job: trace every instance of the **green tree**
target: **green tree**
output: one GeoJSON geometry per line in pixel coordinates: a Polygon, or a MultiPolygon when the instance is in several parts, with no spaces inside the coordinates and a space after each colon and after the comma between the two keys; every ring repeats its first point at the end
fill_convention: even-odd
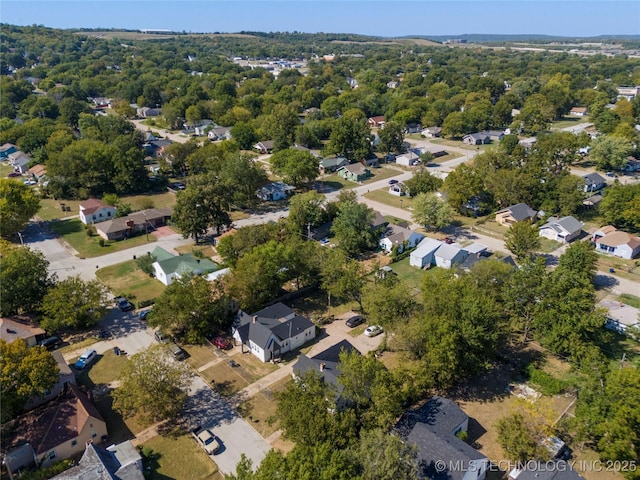
{"type": "Polygon", "coordinates": [[[617,170],[622,168],[627,163],[627,158],[633,150],[631,142],[624,138],[606,135],[601,135],[592,141],[589,155],[592,160],[596,162],[598,168],[604,170],[612,169],[617,170]]]}
{"type": "Polygon", "coordinates": [[[291,198],[289,205],[289,214],[287,218],[287,228],[291,231],[301,235],[306,235],[309,226],[314,227],[320,225],[326,219],[326,212],[323,207],[326,198],[321,194],[314,190],[296,195],[291,198]]]}
{"type": "Polygon", "coordinates": [[[511,316],[514,329],[522,332],[522,343],[527,342],[530,329],[538,310],[538,304],[541,300],[543,296],[543,286],[546,278],[545,261],[543,257],[539,257],[532,260],[526,260],[521,263],[520,267],[513,272],[506,285],[504,290],[505,306],[511,316]]]}
{"type": "Polygon", "coordinates": [[[267,223],[265,224],[252,225],[240,228],[232,235],[227,235],[220,239],[217,245],[217,250],[225,263],[233,267],[235,266],[239,258],[252,251],[254,247],[264,244],[271,240],[284,241],[280,226],[275,223],[267,223]]]}
{"type": "Polygon", "coordinates": [[[283,177],[284,181],[292,184],[298,187],[311,182],[319,175],[319,162],[312,154],[306,151],[291,149],[286,149],[275,153],[270,157],[271,169],[277,175],[283,177]]]}
{"type": "Polygon", "coordinates": [[[21,183],[10,179],[0,178],[0,217],[2,221],[1,233],[2,237],[7,238],[12,237],[22,230],[31,218],[39,211],[40,207],[39,199],[32,189],[21,183]]]}
{"type": "Polygon", "coordinates": [[[1,412],[1,418],[3,423],[19,414],[30,399],[35,396],[43,395],[53,387],[59,378],[59,369],[56,361],[50,353],[42,346],[28,347],[25,341],[20,338],[8,344],[4,339],[0,339],[0,389],[3,404],[1,412]]]}
{"type": "MultiPolygon", "coordinates": [[[[447,194],[448,203],[458,212],[466,213],[465,204],[474,199],[483,199],[485,195],[484,178],[478,173],[473,165],[463,163],[447,176],[444,182],[443,189],[447,194]]],[[[484,209],[484,200],[478,205],[480,209],[484,209]]]]}
{"type": "Polygon", "coordinates": [[[419,305],[416,301],[407,285],[400,281],[389,282],[385,279],[384,281],[366,284],[363,294],[363,305],[367,313],[369,321],[373,324],[379,324],[387,327],[401,325],[405,324],[411,317],[419,311],[419,305]]]}
{"type": "Polygon", "coordinates": [[[61,281],[51,288],[43,299],[41,308],[43,315],[41,326],[48,331],[55,331],[63,328],[82,329],[93,327],[103,318],[107,311],[107,289],[97,280],[85,281],[78,275],[61,281]]]}
{"type": "Polygon", "coordinates": [[[346,158],[351,162],[358,161],[369,157],[372,150],[370,129],[363,114],[357,115],[353,113],[350,117],[346,114],[337,120],[333,125],[327,146],[325,148],[326,154],[334,154],[342,156],[346,158]]]}
{"type": "Polygon", "coordinates": [[[598,206],[599,211],[604,217],[606,222],[620,228],[636,232],[640,231],[640,184],[628,185],[615,184],[604,190],[604,198],[598,206]]]}
{"type": "Polygon", "coordinates": [[[548,460],[548,452],[544,446],[537,442],[545,439],[536,439],[534,435],[530,432],[531,425],[527,423],[525,416],[521,413],[517,412],[499,419],[496,424],[496,428],[498,436],[498,441],[505,453],[512,461],[521,462],[527,462],[531,460],[548,460]]]}
{"type": "Polygon", "coordinates": [[[531,256],[534,252],[540,248],[540,239],[537,226],[525,220],[519,222],[513,223],[505,234],[505,245],[508,250],[515,255],[517,259],[521,261],[531,256]]]}
{"type": "Polygon", "coordinates": [[[237,142],[241,149],[250,150],[253,146],[258,140],[257,134],[252,124],[248,122],[237,122],[231,129],[230,133],[233,139],[237,142]]]}
{"type": "Polygon", "coordinates": [[[285,149],[294,144],[296,128],[300,124],[296,111],[288,105],[277,104],[273,109],[271,113],[266,118],[264,122],[266,135],[274,142],[274,148],[276,151],[285,149]]]}
{"type": "Polygon", "coordinates": [[[413,197],[421,193],[426,193],[436,191],[443,185],[443,181],[433,175],[425,168],[420,168],[414,172],[413,177],[406,181],[404,183],[408,190],[408,194],[413,197]]]}
{"type": "Polygon", "coordinates": [[[192,344],[201,343],[205,337],[225,330],[230,326],[232,307],[231,299],[224,293],[220,285],[211,283],[199,276],[186,276],[175,281],[164,290],[161,296],[156,299],[154,308],[148,317],[148,324],[159,327],[165,332],[180,339],[192,344]]]}
{"type": "Polygon", "coordinates": [[[347,202],[340,206],[338,212],[331,229],[334,234],[340,248],[349,255],[353,255],[362,250],[374,248],[376,244],[377,235],[371,226],[374,216],[373,211],[364,204],[352,202],[347,202]]]}
{"type": "Polygon", "coordinates": [[[430,229],[434,230],[438,230],[446,226],[452,222],[453,218],[453,212],[450,206],[442,200],[434,193],[420,193],[414,197],[412,217],[413,221],[430,229]]]}
{"type": "Polygon", "coordinates": [[[186,364],[174,361],[168,354],[163,345],[157,345],[132,356],[123,368],[120,378],[120,386],[116,388],[112,395],[114,399],[113,405],[115,410],[126,417],[139,415],[142,421],[147,424],[158,421],[175,419],[182,410],[187,398],[187,390],[191,382],[191,372],[186,364]]]}
{"type": "Polygon", "coordinates": [[[0,311],[3,316],[34,312],[38,310],[45,295],[53,283],[47,271],[49,263],[41,252],[32,250],[27,247],[14,247],[10,245],[4,245],[1,252],[0,263],[0,290],[1,294],[0,311]]]}
{"type": "Polygon", "coordinates": [[[389,154],[392,152],[402,152],[404,140],[402,126],[396,122],[391,121],[384,124],[384,128],[380,129],[378,133],[380,140],[380,144],[378,145],[378,149],[389,154]]]}
{"type": "Polygon", "coordinates": [[[358,448],[358,456],[362,464],[362,480],[391,480],[402,479],[411,480],[421,478],[418,459],[417,448],[413,445],[404,442],[396,436],[388,434],[382,430],[373,430],[362,434],[358,448]]]}
{"type": "Polygon", "coordinates": [[[555,110],[544,95],[536,93],[527,98],[519,113],[515,118],[511,129],[520,130],[527,134],[536,134],[541,131],[547,130],[551,122],[555,117],[555,110]]]}
{"type": "Polygon", "coordinates": [[[326,252],[326,256],[321,265],[321,278],[322,288],[331,296],[343,299],[357,301],[361,310],[363,309],[362,300],[363,289],[366,283],[364,272],[362,266],[358,261],[348,258],[338,249],[331,249],[326,252]]]}

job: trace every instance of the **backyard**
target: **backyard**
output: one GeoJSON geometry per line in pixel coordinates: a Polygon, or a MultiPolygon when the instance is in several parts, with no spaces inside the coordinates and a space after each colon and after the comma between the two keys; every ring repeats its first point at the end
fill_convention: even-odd
{"type": "Polygon", "coordinates": [[[389,265],[401,280],[414,290],[417,295],[421,290],[424,277],[427,272],[424,270],[414,267],[409,264],[410,258],[408,257],[400,261],[389,265]]]}
{"type": "Polygon", "coordinates": [[[401,197],[394,195],[388,193],[387,188],[375,190],[364,194],[365,197],[378,202],[394,207],[398,208],[411,209],[413,203],[413,199],[406,195],[401,197]]]}
{"type": "Polygon", "coordinates": [[[53,222],[51,225],[52,230],[63,238],[71,247],[77,251],[80,258],[86,258],[95,257],[124,250],[141,245],[155,242],[156,238],[152,235],[141,235],[124,240],[114,241],[104,241],[104,246],[99,245],[101,237],[97,235],[91,236],[87,235],[87,231],[83,223],[78,219],[68,219],[53,222]]]}
{"type": "Polygon", "coordinates": [[[130,260],[125,262],[109,266],[96,271],[96,277],[116,295],[123,295],[135,304],[152,300],[160,296],[163,292],[165,287],[161,282],[150,276],[139,268],[134,260],[130,260]]]}
{"type": "Polygon", "coordinates": [[[219,473],[216,465],[196,444],[190,434],[155,436],[143,444],[143,451],[148,454],[151,459],[150,465],[151,473],[147,478],[158,480],[177,479],[202,480],[221,480],[225,478],[219,473]]]}
{"type": "Polygon", "coordinates": [[[289,376],[274,383],[238,406],[238,411],[243,418],[252,424],[253,428],[264,438],[268,437],[279,429],[279,423],[274,420],[269,423],[269,419],[275,415],[277,405],[276,396],[278,392],[282,391],[291,380],[289,376]]]}

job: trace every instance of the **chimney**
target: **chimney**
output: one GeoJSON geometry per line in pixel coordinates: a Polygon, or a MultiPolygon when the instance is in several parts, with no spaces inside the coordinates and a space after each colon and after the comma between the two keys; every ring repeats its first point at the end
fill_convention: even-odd
{"type": "Polygon", "coordinates": [[[319,367],[321,372],[323,372],[325,368],[326,364],[323,362],[324,363],[320,363],[319,367]]]}
{"type": "Polygon", "coordinates": [[[252,319],[253,323],[257,323],[258,316],[257,315],[253,315],[252,319]]]}

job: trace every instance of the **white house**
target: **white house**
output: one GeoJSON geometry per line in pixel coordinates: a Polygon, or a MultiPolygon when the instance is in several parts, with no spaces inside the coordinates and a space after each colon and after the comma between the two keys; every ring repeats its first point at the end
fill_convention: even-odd
{"type": "Polygon", "coordinates": [[[401,253],[405,248],[414,248],[425,236],[422,234],[400,226],[392,224],[388,224],[387,228],[379,242],[379,246],[387,253],[391,252],[394,246],[398,246],[398,253],[401,253]]]}
{"type": "Polygon", "coordinates": [[[605,327],[616,332],[623,334],[630,328],[640,328],[640,310],[631,306],[625,304],[621,302],[612,300],[603,300],[598,304],[607,310],[606,316],[607,320],[605,327]]]}
{"type": "Polygon", "coordinates": [[[404,184],[399,182],[390,186],[388,192],[389,194],[400,197],[406,195],[405,187],[404,184]]]}
{"type": "Polygon", "coordinates": [[[428,138],[437,138],[441,136],[442,129],[443,128],[435,126],[431,126],[433,127],[428,127],[422,130],[421,134],[425,137],[428,138]]]}
{"type": "Polygon", "coordinates": [[[619,231],[609,225],[597,231],[593,235],[592,240],[596,247],[596,251],[604,254],[616,256],[625,259],[634,259],[640,252],[640,238],[631,235],[625,232],[619,231]]]}
{"type": "Polygon", "coordinates": [[[413,166],[417,165],[420,161],[419,155],[411,151],[396,157],[396,164],[406,166],[413,166]]]}
{"type": "Polygon", "coordinates": [[[280,181],[276,181],[278,182],[273,182],[266,185],[257,190],[256,194],[261,200],[266,201],[276,201],[281,200],[286,198],[290,195],[294,193],[295,187],[288,185],[280,181]]]}
{"type": "Polygon", "coordinates": [[[434,254],[443,244],[444,242],[427,237],[420,242],[415,250],[410,253],[410,265],[419,268],[429,267],[431,265],[435,264],[435,259],[434,254]]]}
{"type": "Polygon", "coordinates": [[[191,254],[172,255],[172,254],[160,247],[156,247],[151,254],[154,260],[152,266],[154,269],[154,277],[167,286],[171,285],[176,279],[179,279],[186,275],[205,275],[215,271],[219,268],[215,263],[208,259],[204,258],[196,258],[191,254]]]}
{"type": "Polygon", "coordinates": [[[584,188],[584,192],[586,193],[598,191],[606,186],[606,179],[597,173],[593,172],[585,175],[583,177],[585,183],[584,188]]]}
{"type": "Polygon", "coordinates": [[[97,223],[113,219],[116,215],[116,208],[110,205],[109,205],[98,199],[89,199],[79,205],[79,216],[81,221],[86,225],[97,223]]]}
{"type": "Polygon", "coordinates": [[[583,224],[572,216],[566,216],[562,218],[550,217],[547,223],[539,228],[539,236],[563,243],[567,243],[580,236],[583,224]]]}
{"type": "Polygon", "coordinates": [[[455,265],[464,262],[469,252],[465,250],[460,245],[456,243],[444,244],[435,252],[435,262],[438,267],[445,268],[451,268],[455,265]]]}
{"type": "Polygon", "coordinates": [[[233,338],[242,345],[248,347],[250,352],[262,361],[266,362],[280,358],[282,354],[300,347],[309,341],[315,338],[316,328],[314,324],[306,318],[296,314],[294,310],[279,302],[250,315],[240,309],[233,326],[233,338]]]}

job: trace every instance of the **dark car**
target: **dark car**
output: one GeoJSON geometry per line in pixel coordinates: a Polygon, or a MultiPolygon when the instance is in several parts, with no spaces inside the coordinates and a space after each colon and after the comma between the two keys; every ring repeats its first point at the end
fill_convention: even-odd
{"type": "Polygon", "coordinates": [[[134,309],[134,307],[126,298],[122,297],[117,297],[116,302],[121,311],[126,312],[134,309]]]}
{"type": "Polygon", "coordinates": [[[227,339],[223,337],[219,336],[212,339],[212,344],[218,348],[224,350],[231,349],[233,346],[231,342],[227,339]]]}
{"type": "Polygon", "coordinates": [[[393,185],[398,183],[400,182],[396,179],[392,179],[388,181],[389,185],[393,185]]]}
{"type": "Polygon", "coordinates": [[[44,347],[48,350],[53,350],[57,348],[60,344],[61,342],[58,336],[52,336],[42,340],[39,345],[44,347]]]}
{"type": "Polygon", "coordinates": [[[148,315],[151,311],[152,310],[148,309],[146,310],[140,311],[138,315],[141,320],[146,320],[148,315]]]}
{"type": "Polygon", "coordinates": [[[185,190],[186,186],[183,183],[179,182],[175,182],[171,184],[170,187],[176,190],[185,190]]]}
{"type": "Polygon", "coordinates": [[[363,317],[359,315],[357,315],[349,318],[346,322],[346,326],[352,328],[357,326],[361,324],[365,321],[363,317]]]}

